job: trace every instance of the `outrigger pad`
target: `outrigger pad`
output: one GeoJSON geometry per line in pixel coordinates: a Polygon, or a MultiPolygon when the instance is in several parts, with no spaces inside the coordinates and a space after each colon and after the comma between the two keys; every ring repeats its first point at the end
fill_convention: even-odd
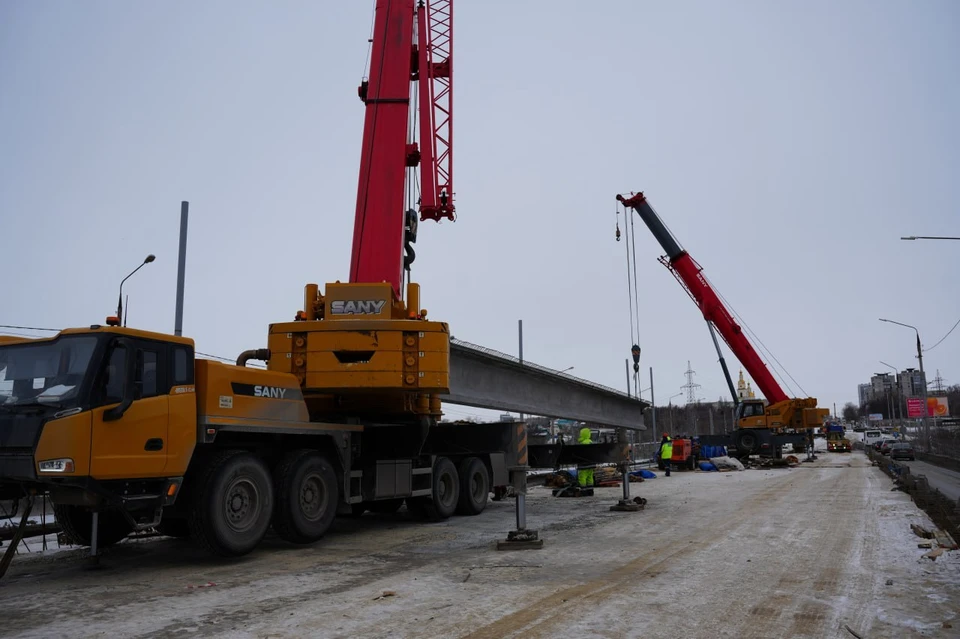
{"type": "Polygon", "coordinates": [[[497,550],[511,550],[534,549],[539,549],[543,547],[543,540],[539,539],[538,532],[534,530],[514,530],[509,532],[506,540],[497,541],[497,550]]]}

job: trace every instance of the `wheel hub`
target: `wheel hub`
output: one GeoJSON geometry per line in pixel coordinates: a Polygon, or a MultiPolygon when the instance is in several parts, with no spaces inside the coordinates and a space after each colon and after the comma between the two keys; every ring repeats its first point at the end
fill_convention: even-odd
{"type": "Polygon", "coordinates": [[[254,525],[260,513],[261,503],[259,492],[255,484],[247,478],[238,478],[230,486],[226,492],[225,514],[228,525],[237,532],[244,532],[254,525]]]}
{"type": "Polygon", "coordinates": [[[314,520],[318,519],[324,511],[326,505],[327,497],[322,481],[319,475],[314,473],[309,475],[303,480],[299,494],[299,506],[302,513],[307,519],[314,520]]]}

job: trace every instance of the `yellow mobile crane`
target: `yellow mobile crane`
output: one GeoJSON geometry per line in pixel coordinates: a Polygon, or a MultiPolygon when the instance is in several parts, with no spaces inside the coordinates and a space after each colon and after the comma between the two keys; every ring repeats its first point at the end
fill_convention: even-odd
{"type": "Polygon", "coordinates": [[[243,352],[234,366],[196,358],[193,339],[123,327],[119,315],[100,325],[64,330],[52,338],[0,343],[0,424],[0,500],[49,491],[62,528],[78,543],[108,545],[141,528],[155,528],[169,535],[193,537],[217,555],[239,555],[253,550],[271,526],[286,540],[303,544],[321,538],[337,513],[395,512],[404,502],[413,513],[433,520],[483,511],[492,484],[507,484],[507,468],[517,466],[516,425],[499,423],[464,426],[439,424],[441,395],[449,392],[449,331],[446,323],[429,320],[420,306],[418,284],[408,282],[401,299],[403,274],[410,270],[419,219],[454,219],[451,154],[452,82],[452,1],[377,0],[370,78],[358,90],[366,109],[350,282],[306,286],[303,306],[291,321],[270,325],[267,347],[243,352]],[[406,142],[411,82],[419,82],[421,144],[406,142]],[[420,164],[422,187],[419,212],[402,208],[406,174],[420,164]],[[267,370],[245,366],[251,360],[265,360],[267,370]]]}

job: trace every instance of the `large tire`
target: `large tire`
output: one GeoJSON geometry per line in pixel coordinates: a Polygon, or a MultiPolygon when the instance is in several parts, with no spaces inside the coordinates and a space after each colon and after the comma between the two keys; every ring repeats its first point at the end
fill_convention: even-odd
{"type": "Polygon", "coordinates": [[[756,453],[759,449],[760,445],[758,436],[748,430],[744,430],[737,433],[735,443],[738,452],[741,456],[745,456],[756,453]]]}
{"type": "Polygon", "coordinates": [[[478,457],[468,457],[461,462],[459,470],[460,487],[456,513],[462,515],[479,515],[486,507],[490,490],[490,477],[485,465],[478,457]]]}
{"type": "Polygon", "coordinates": [[[303,450],[290,453],[280,464],[275,471],[276,491],[276,507],[273,518],[273,527],[280,537],[292,543],[304,544],[316,541],[326,533],[336,516],[339,492],[335,468],[325,456],[315,451],[303,450]]]}
{"type": "MultiPolygon", "coordinates": [[[[91,546],[92,522],[92,511],[73,505],[61,505],[55,504],[53,508],[56,520],[60,525],[67,540],[73,544],[83,546],[91,546]]],[[[106,510],[100,512],[98,520],[97,547],[102,548],[112,546],[127,537],[132,531],[132,527],[122,513],[116,510],[106,510]]]]}
{"type": "Polygon", "coordinates": [[[457,470],[450,458],[440,457],[436,460],[433,470],[432,496],[407,499],[408,508],[414,516],[432,521],[442,521],[453,515],[455,511],[459,500],[460,484],[457,470]]]}
{"type": "Polygon", "coordinates": [[[157,532],[162,535],[175,538],[186,538],[190,536],[190,531],[189,522],[185,519],[163,519],[156,527],[157,532]]]}
{"type": "Polygon", "coordinates": [[[213,554],[226,557],[240,556],[249,553],[261,542],[269,527],[274,506],[273,486],[269,472],[264,462],[251,453],[239,451],[223,451],[212,458],[196,482],[197,490],[189,522],[191,534],[199,544],[213,554]]]}

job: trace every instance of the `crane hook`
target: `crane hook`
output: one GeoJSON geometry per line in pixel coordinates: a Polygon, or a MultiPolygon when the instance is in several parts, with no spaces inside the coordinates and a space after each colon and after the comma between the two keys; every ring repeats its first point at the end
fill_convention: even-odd
{"type": "Polygon", "coordinates": [[[617,221],[616,228],[616,241],[619,242],[621,238],[621,232],[619,228],[619,224],[617,221]]]}

